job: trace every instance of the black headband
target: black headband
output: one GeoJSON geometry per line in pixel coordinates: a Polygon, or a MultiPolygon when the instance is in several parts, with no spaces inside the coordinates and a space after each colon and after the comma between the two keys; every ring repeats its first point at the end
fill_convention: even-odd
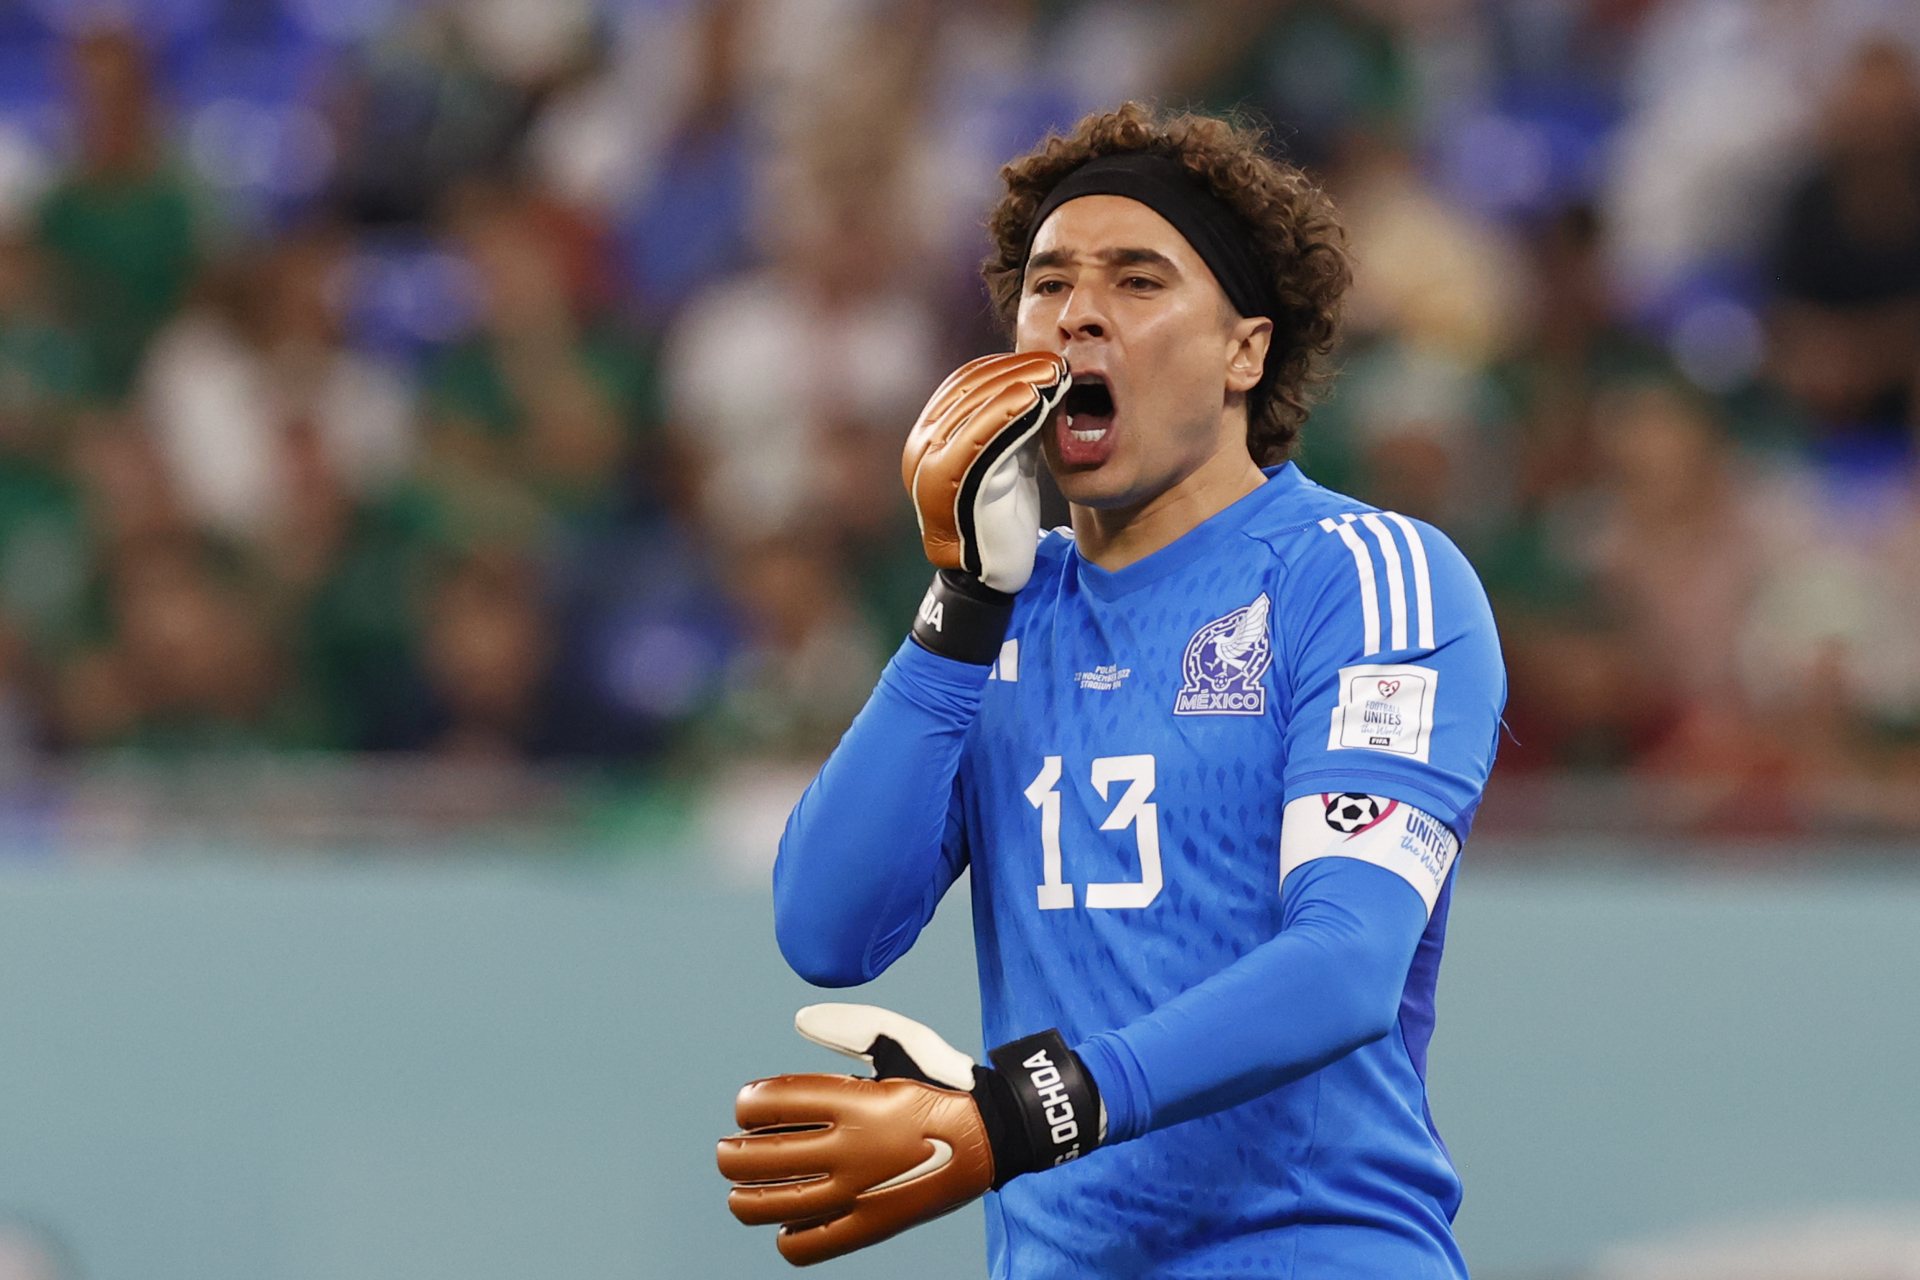
{"type": "Polygon", "coordinates": [[[1048,217],[1064,203],[1089,195],[1113,195],[1135,200],[1161,215],[1188,241],[1213,273],[1230,303],[1241,316],[1275,318],[1280,307],[1271,274],[1263,268],[1248,226],[1222,201],[1196,181],[1174,160],[1156,152],[1130,152],[1094,158],[1072,171],[1053,188],[1034,215],[1022,261],[1031,256],[1033,240],[1048,217]]]}

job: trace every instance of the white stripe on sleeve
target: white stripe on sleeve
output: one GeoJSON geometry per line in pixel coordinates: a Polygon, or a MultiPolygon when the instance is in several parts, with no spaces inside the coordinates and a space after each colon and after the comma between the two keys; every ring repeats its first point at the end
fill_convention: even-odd
{"type": "Polygon", "coordinates": [[[1380,652],[1380,622],[1376,581],[1370,554],[1366,546],[1352,528],[1353,516],[1349,515],[1332,525],[1353,556],[1358,574],[1364,631],[1364,655],[1370,656],[1380,652]]]}
{"type": "Polygon", "coordinates": [[[1386,569],[1389,593],[1391,628],[1391,648],[1396,651],[1408,648],[1407,607],[1405,584],[1401,557],[1391,533],[1377,515],[1368,513],[1360,520],[1373,534],[1380,547],[1386,569]]]}
{"type": "Polygon", "coordinates": [[[1410,520],[1398,513],[1385,512],[1386,518],[1393,521],[1401,530],[1406,540],[1414,573],[1416,603],[1419,617],[1418,630],[1419,648],[1431,650],[1435,647],[1435,629],[1431,585],[1428,560],[1420,533],[1410,520]]]}

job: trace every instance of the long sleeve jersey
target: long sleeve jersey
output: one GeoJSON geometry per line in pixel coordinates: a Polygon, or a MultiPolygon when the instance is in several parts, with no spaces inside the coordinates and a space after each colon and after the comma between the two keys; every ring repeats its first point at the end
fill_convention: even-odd
{"type": "Polygon", "coordinates": [[[908,949],[960,872],[970,867],[986,1044],[1057,1026],[1088,1064],[1108,1109],[1108,1144],[1073,1164],[1014,1180],[988,1201],[989,1251],[995,1277],[1274,1275],[1464,1276],[1450,1229],[1460,1184],[1425,1107],[1425,1060],[1455,860],[1491,766],[1505,683],[1491,615],[1471,567],[1437,530],[1320,488],[1287,464],[1256,491],[1157,553],[1114,573],[1082,560],[1064,530],[1047,535],[996,664],[972,667],[903,644],[865,709],[790,818],[774,880],[782,952],[804,978],[835,987],[868,981],[908,949]]]}

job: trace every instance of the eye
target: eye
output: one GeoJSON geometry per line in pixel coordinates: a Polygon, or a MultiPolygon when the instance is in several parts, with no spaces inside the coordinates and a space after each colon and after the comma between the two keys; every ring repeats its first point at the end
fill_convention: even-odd
{"type": "Polygon", "coordinates": [[[1043,279],[1034,284],[1031,291],[1036,294],[1046,296],[1053,296],[1065,290],[1066,284],[1065,280],[1056,279],[1043,279]]]}
{"type": "Polygon", "coordinates": [[[1124,289],[1138,292],[1158,288],[1158,282],[1148,277],[1140,275],[1131,275],[1123,278],[1121,284],[1124,289]]]}

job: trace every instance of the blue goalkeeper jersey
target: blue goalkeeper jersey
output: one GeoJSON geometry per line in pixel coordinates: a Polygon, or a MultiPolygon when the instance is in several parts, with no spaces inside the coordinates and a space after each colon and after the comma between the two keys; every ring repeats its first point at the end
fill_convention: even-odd
{"type": "MultiPolygon", "coordinates": [[[[1070,1045],[1127,1026],[1276,937],[1285,920],[1279,846],[1283,807],[1300,797],[1360,793],[1398,801],[1436,818],[1464,841],[1493,757],[1505,682],[1492,617],[1478,580],[1458,550],[1433,528],[1320,488],[1289,463],[1257,490],[1145,560],[1113,573],[1082,560],[1065,530],[1047,535],[962,750],[943,856],[951,867],[969,865],[987,1045],[1058,1027],[1070,1045]]],[[[1450,1228],[1461,1188],[1425,1105],[1425,1061],[1452,880],[1445,863],[1422,892],[1431,911],[1402,992],[1396,1031],[1251,1101],[1146,1133],[1040,1175],[1018,1178],[988,1200],[989,1248],[994,1277],[1463,1276],[1450,1228]]]]}

